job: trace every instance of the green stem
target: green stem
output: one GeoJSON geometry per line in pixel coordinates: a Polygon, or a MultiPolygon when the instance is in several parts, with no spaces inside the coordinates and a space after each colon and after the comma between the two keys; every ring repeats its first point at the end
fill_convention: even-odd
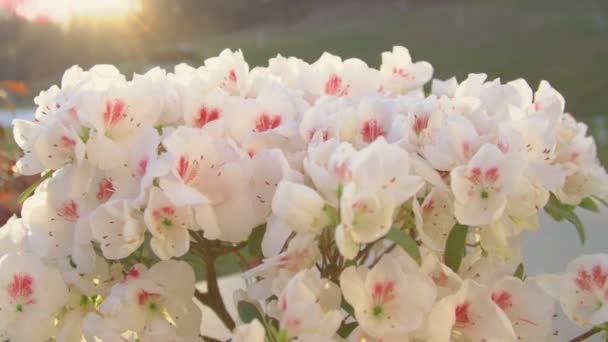
{"type": "Polygon", "coordinates": [[[569,342],[579,342],[583,341],[592,336],[604,330],[597,326],[596,326],[580,335],[573,338],[574,339],[569,340],[569,342]]]}

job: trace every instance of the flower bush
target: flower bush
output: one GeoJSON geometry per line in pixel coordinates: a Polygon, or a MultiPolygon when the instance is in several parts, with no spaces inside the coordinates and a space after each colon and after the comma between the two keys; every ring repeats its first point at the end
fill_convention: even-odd
{"type": "Polygon", "coordinates": [[[608,254],[588,255],[574,260],[563,274],[526,276],[521,253],[524,231],[539,229],[539,211],[544,208],[554,219],[571,221],[584,243],[584,230],[574,208],[597,211],[606,196],[607,177],[596,156],[596,147],[585,126],[565,112],[565,99],[544,80],[535,93],[525,81],[487,81],[485,74],[470,74],[463,82],[433,80],[428,94],[424,89],[434,70],[427,62],[413,62],[404,47],[383,53],[381,69],[371,68],[358,59],[343,59],[326,53],[311,65],[295,57],[270,59],[268,66],[250,69],[240,52],[225,51],[196,68],[180,64],[172,74],[158,68],[128,80],[113,66],[99,65],[85,71],[75,66],[65,73],[60,83],[39,94],[34,121],[14,120],[14,137],[24,154],[16,166],[25,175],[43,174],[39,182],[23,194],[23,212],[0,229],[0,339],[14,341],[99,341],[190,341],[206,339],[215,332],[200,331],[201,313],[197,301],[211,308],[233,334],[232,341],[548,341],[563,339],[552,326],[556,299],[567,316],[588,331],[572,341],[577,341],[608,328],[608,254]],[[231,317],[219,292],[218,277],[221,258],[235,258],[248,286],[232,295],[240,317],[231,317]],[[199,291],[194,283],[206,278],[207,291],[199,291]]]}

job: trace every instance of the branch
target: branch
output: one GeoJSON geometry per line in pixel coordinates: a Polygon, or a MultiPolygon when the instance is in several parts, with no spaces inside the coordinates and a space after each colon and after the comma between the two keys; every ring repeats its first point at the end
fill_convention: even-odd
{"type": "MultiPolygon", "coordinates": [[[[210,247],[217,244],[197,234],[191,234],[197,242],[193,247],[195,252],[202,257],[205,265],[206,272],[207,292],[204,293],[197,290],[195,293],[196,298],[215,312],[225,326],[231,331],[235,328],[235,323],[231,316],[228,312],[224,303],[219,289],[217,272],[215,264],[215,261],[218,255],[222,255],[223,251],[219,251],[219,254],[214,253],[214,248],[210,247]]],[[[242,248],[242,245],[231,246],[230,250],[239,250],[236,248],[242,248]]]]}
{"type": "Polygon", "coordinates": [[[199,335],[203,340],[203,341],[208,342],[221,342],[221,340],[210,337],[209,336],[199,335]]]}
{"type": "Polygon", "coordinates": [[[570,342],[579,342],[583,341],[592,336],[602,331],[603,329],[598,326],[595,326],[589,330],[578,336],[577,336],[569,341],[570,342]]]}

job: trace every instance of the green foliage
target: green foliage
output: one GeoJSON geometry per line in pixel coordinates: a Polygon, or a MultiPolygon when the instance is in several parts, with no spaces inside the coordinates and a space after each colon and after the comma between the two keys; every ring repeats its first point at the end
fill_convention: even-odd
{"type": "Polygon", "coordinates": [[[564,204],[559,201],[553,194],[550,198],[544,209],[555,221],[560,222],[564,220],[564,219],[573,224],[577,231],[580,240],[583,245],[585,243],[586,237],[585,230],[581,220],[575,212],[575,206],[564,204]]]}
{"type": "Polygon", "coordinates": [[[592,196],[593,198],[594,199],[601,203],[603,205],[607,207],[608,207],[608,201],[607,201],[604,199],[598,196],[592,196]]]}
{"type": "Polygon", "coordinates": [[[266,231],[266,224],[262,224],[254,228],[251,233],[247,244],[247,248],[250,255],[253,256],[262,257],[263,255],[261,246],[264,235],[266,231]]]}
{"type": "Polygon", "coordinates": [[[339,336],[343,338],[347,338],[358,325],[357,322],[350,322],[352,323],[345,324],[340,327],[340,328],[337,332],[339,336]]]}
{"type": "Polygon", "coordinates": [[[237,306],[239,316],[244,323],[250,323],[253,319],[257,319],[261,322],[265,321],[262,315],[256,306],[252,303],[245,301],[240,301],[237,306]]]}
{"type": "Polygon", "coordinates": [[[275,341],[278,342],[288,342],[289,340],[286,330],[281,330],[276,334],[275,341]]]}
{"type": "Polygon", "coordinates": [[[598,207],[596,202],[595,201],[592,197],[587,197],[581,201],[578,206],[584,209],[594,212],[599,212],[599,207],[598,207]]]}
{"type": "Polygon", "coordinates": [[[444,261],[447,266],[451,268],[455,272],[457,273],[463,258],[466,254],[466,239],[468,231],[468,227],[460,224],[456,224],[451,230],[447,239],[446,244],[444,256],[444,261]]]}
{"type": "Polygon", "coordinates": [[[415,240],[404,231],[399,229],[392,228],[385,237],[390,240],[394,242],[403,249],[419,264],[421,263],[421,255],[419,250],[418,245],[415,240]]]}
{"type": "Polygon", "coordinates": [[[37,181],[32,184],[25,190],[23,192],[19,197],[17,203],[21,204],[34,193],[35,189],[44,181],[52,176],[53,170],[49,170],[44,173],[41,176],[37,181]]]}
{"type": "Polygon", "coordinates": [[[517,267],[514,273],[514,277],[516,277],[522,280],[526,279],[525,278],[525,273],[524,264],[522,263],[520,263],[517,267]]]}
{"type": "Polygon", "coordinates": [[[341,307],[346,313],[352,316],[354,316],[354,308],[343,298],[342,297],[341,307]]]}
{"type": "Polygon", "coordinates": [[[339,211],[335,208],[328,205],[325,205],[323,209],[329,221],[331,226],[337,226],[340,222],[340,216],[339,211]]]}

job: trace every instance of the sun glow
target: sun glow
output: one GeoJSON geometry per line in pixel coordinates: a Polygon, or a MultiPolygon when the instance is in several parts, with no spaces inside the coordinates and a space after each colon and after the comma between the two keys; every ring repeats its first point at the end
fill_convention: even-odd
{"type": "Polygon", "coordinates": [[[28,0],[22,1],[6,0],[3,6],[6,10],[26,19],[34,21],[50,21],[59,23],[63,25],[67,25],[74,19],[120,19],[138,13],[141,9],[141,0],[28,0]]]}

